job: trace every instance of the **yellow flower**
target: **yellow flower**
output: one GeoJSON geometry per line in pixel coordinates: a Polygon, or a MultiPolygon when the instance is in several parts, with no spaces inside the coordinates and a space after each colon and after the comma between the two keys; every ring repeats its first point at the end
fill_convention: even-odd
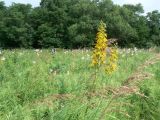
{"type": "Polygon", "coordinates": [[[99,27],[98,28],[98,32],[96,38],[96,44],[93,52],[92,61],[92,66],[97,66],[99,67],[107,62],[105,62],[106,60],[106,55],[107,41],[108,43],[106,32],[106,27],[105,22],[104,24],[101,20],[99,27]]]}
{"type": "Polygon", "coordinates": [[[112,47],[109,54],[107,54],[107,49],[109,49],[108,44],[107,36],[106,31],[106,27],[105,22],[104,24],[102,20],[98,28],[98,32],[96,36],[96,43],[95,47],[93,51],[92,59],[92,63],[91,65],[97,68],[103,67],[108,75],[109,74],[110,74],[114,72],[117,68],[118,55],[118,51],[116,47],[112,47]],[[106,65],[106,60],[107,56],[109,61],[108,61],[106,65]]]}
{"type": "Polygon", "coordinates": [[[105,69],[107,74],[111,74],[112,73],[116,70],[117,70],[117,66],[118,56],[118,52],[117,48],[111,48],[110,53],[109,63],[107,64],[106,69],[105,69]]]}

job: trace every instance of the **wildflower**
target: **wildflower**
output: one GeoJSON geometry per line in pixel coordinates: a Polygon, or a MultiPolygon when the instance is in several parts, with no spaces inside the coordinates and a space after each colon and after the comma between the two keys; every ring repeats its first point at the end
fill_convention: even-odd
{"type": "Polygon", "coordinates": [[[39,52],[41,50],[37,49],[36,48],[35,52],[39,52]]]}
{"type": "Polygon", "coordinates": [[[65,51],[64,54],[67,54],[68,52],[69,51],[65,51]]]}
{"type": "Polygon", "coordinates": [[[90,50],[86,50],[86,53],[90,52],[88,51],[90,50]]]}
{"type": "Polygon", "coordinates": [[[134,51],[130,54],[133,56],[134,55],[134,51]]]}
{"type": "Polygon", "coordinates": [[[88,53],[86,59],[89,60],[90,59],[90,55],[88,53]]]}
{"type": "Polygon", "coordinates": [[[71,74],[69,73],[71,72],[67,71],[67,75],[71,74]]]}
{"type": "Polygon", "coordinates": [[[122,54],[122,57],[125,57],[125,54],[122,54]]]}
{"type": "Polygon", "coordinates": [[[111,48],[110,53],[109,63],[107,64],[106,69],[105,69],[107,74],[110,74],[116,70],[117,68],[118,55],[118,51],[117,48],[111,48]]]}
{"type": "Polygon", "coordinates": [[[37,56],[40,56],[39,52],[38,54],[37,52],[37,56]]]}
{"type": "Polygon", "coordinates": [[[93,52],[92,61],[92,66],[96,66],[100,67],[101,65],[105,64],[106,58],[106,49],[108,45],[107,34],[105,33],[106,31],[106,26],[101,20],[100,25],[101,26],[99,26],[97,35],[96,39],[96,43],[95,48],[93,52]]]}
{"type": "Polygon", "coordinates": [[[104,32],[106,32],[105,27],[106,29],[106,26],[101,20],[96,39],[96,43],[95,48],[93,52],[92,61],[92,66],[96,66],[94,67],[99,68],[101,67],[105,69],[106,73],[110,74],[116,70],[117,69],[118,53],[117,44],[115,44],[115,47],[109,48],[108,45],[109,47],[109,42],[107,38],[107,34],[104,32]],[[108,56],[108,61],[106,64],[106,59],[108,56]]]}
{"type": "Polygon", "coordinates": [[[34,64],[36,64],[36,61],[31,62],[34,64]]]}
{"type": "Polygon", "coordinates": [[[33,51],[37,52],[36,53],[38,57],[41,52],[42,54],[42,50],[37,49],[33,51]]]}
{"type": "Polygon", "coordinates": [[[134,52],[137,52],[138,49],[135,47],[134,48],[134,52]]]}
{"type": "Polygon", "coordinates": [[[49,70],[51,74],[53,71],[53,69],[52,69],[49,70]]]}
{"type": "Polygon", "coordinates": [[[4,57],[2,57],[1,60],[4,61],[7,59],[4,57]]]}
{"type": "Polygon", "coordinates": [[[80,58],[83,60],[86,58],[84,57],[80,58]]]}
{"type": "Polygon", "coordinates": [[[19,54],[21,57],[23,53],[19,53],[19,54]]]}
{"type": "Polygon", "coordinates": [[[126,53],[127,51],[127,54],[130,54],[131,50],[129,49],[127,49],[126,53]]]}
{"type": "Polygon", "coordinates": [[[56,75],[57,75],[57,71],[54,71],[53,74],[56,75]]]}

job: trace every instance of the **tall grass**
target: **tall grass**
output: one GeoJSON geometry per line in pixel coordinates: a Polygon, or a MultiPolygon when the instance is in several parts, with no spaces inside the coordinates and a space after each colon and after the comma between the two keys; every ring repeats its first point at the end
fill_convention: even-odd
{"type": "Polygon", "coordinates": [[[148,59],[154,55],[150,52],[147,52],[143,50],[139,50],[134,53],[128,51],[130,50],[120,50],[121,52],[119,59],[119,69],[112,75],[108,76],[103,73],[99,73],[96,83],[95,93],[87,93],[87,86],[88,82],[92,81],[94,76],[93,75],[94,70],[89,65],[91,61],[91,52],[88,50],[75,50],[71,51],[61,50],[54,54],[53,54],[48,50],[37,51],[31,50],[5,50],[0,56],[0,119],[5,120],[95,120],[102,119],[111,120],[118,119],[122,120],[131,119],[149,119],[147,120],[159,118],[159,102],[160,98],[158,85],[159,81],[159,63],[149,67],[146,70],[156,75],[152,80],[147,80],[141,83],[140,86],[141,91],[148,97],[144,98],[134,94],[122,97],[118,96],[114,98],[112,93],[110,90],[121,86],[124,81],[135,71],[138,66],[144,63],[148,59]],[[88,101],[88,95],[90,98],[88,101]]]}

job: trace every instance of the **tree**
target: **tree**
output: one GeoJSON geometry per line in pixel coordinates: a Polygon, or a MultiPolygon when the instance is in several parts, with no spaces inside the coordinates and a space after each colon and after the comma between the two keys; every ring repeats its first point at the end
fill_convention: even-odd
{"type": "Polygon", "coordinates": [[[3,1],[1,1],[0,4],[0,46],[4,46],[5,36],[5,24],[4,26],[5,22],[4,24],[4,18],[6,9],[5,5],[3,1]]]}
{"type": "MultiPolygon", "coordinates": [[[[50,0],[42,0],[40,4],[41,9],[45,11],[45,15],[46,19],[45,20],[45,24],[47,24],[48,28],[51,30],[49,34],[48,33],[48,37],[47,41],[48,40],[51,42],[47,42],[45,43],[50,43],[49,47],[50,46],[61,47],[59,46],[63,47],[63,44],[61,43],[64,43],[66,38],[67,25],[68,21],[67,8],[68,3],[70,0],[57,1],[57,0],[56,1],[50,0]],[[57,44],[54,42],[55,40],[57,43],[57,44]],[[53,41],[53,42],[50,41],[54,40],[53,41]],[[51,33],[53,34],[50,34],[51,33]]],[[[44,30],[47,30],[43,32],[45,32],[50,31],[46,29],[44,30]]],[[[38,30],[40,30],[39,28],[38,30]]]]}
{"type": "Polygon", "coordinates": [[[23,47],[28,48],[32,47],[37,48],[49,47],[53,46],[55,47],[70,48],[74,48],[93,47],[95,41],[95,37],[96,29],[100,20],[103,20],[107,27],[108,38],[117,38],[118,42],[121,47],[149,47],[153,45],[160,45],[160,13],[157,11],[149,12],[146,17],[142,14],[144,13],[143,6],[140,4],[134,5],[128,4],[121,6],[113,4],[112,0],[41,0],[40,6],[35,8],[28,4],[18,4],[14,3],[8,7],[5,6],[4,2],[0,2],[0,46],[9,47],[23,47]]]}
{"type": "Polygon", "coordinates": [[[3,19],[3,35],[5,36],[2,36],[3,41],[3,45],[6,47],[27,47],[32,46],[32,30],[31,26],[27,23],[28,16],[30,13],[31,9],[31,5],[17,4],[13,3],[12,6],[11,6],[7,9],[5,13],[5,17],[3,19]]]}
{"type": "Polygon", "coordinates": [[[160,44],[160,14],[157,10],[155,11],[150,12],[147,14],[148,24],[148,25],[150,29],[150,33],[151,39],[155,45],[159,46],[160,44]]]}

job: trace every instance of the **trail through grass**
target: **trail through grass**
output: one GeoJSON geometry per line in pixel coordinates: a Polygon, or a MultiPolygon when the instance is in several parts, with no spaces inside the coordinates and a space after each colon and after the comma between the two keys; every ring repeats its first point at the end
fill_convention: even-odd
{"type": "Polygon", "coordinates": [[[141,119],[150,120],[160,118],[159,104],[160,98],[159,94],[160,90],[158,85],[160,79],[159,70],[159,54],[151,51],[143,50],[133,51],[135,50],[120,50],[119,61],[119,67],[117,71],[113,73],[113,75],[109,76],[104,73],[99,73],[96,82],[95,92],[90,92],[87,87],[88,83],[92,82],[94,70],[89,66],[91,62],[91,52],[88,50],[60,50],[54,55],[48,50],[37,51],[31,50],[11,50],[13,51],[5,50],[0,56],[0,118],[3,120],[97,120],[101,119],[112,120],[116,119],[125,120],[130,119],[137,120],[141,119]]]}

